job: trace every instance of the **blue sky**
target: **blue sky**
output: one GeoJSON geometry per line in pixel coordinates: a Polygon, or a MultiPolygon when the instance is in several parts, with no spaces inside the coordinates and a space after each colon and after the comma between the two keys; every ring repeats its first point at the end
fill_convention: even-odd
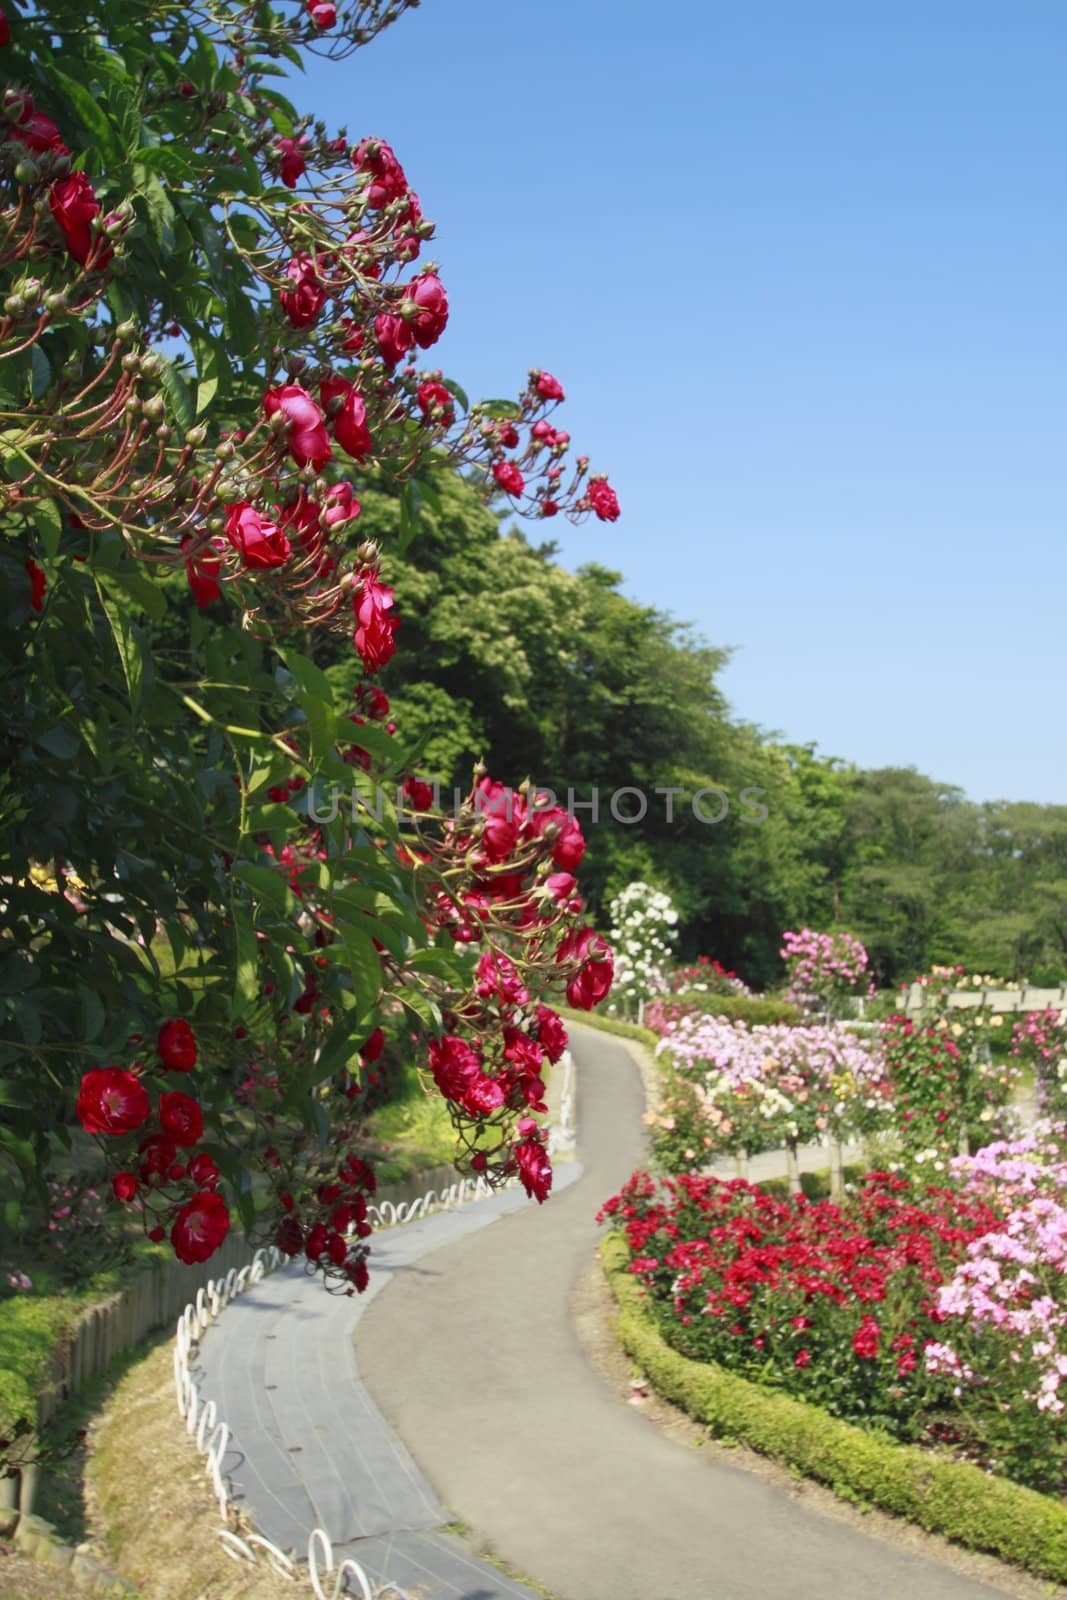
{"type": "Polygon", "coordinates": [[[451,324],[433,357],[474,396],[513,394],[531,364],[555,371],[569,392],[559,420],[618,488],[624,516],[617,524],[551,525],[568,566],[594,559],[624,572],[626,593],[692,621],[711,642],[738,647],[722,681],[737,716],[866,766],[913,765],[980,798],[1066,801],[1063,713],[1067,660],[1063,571],[1067,402],[1067,104],[1063,96],[1067,11],[1061,0],[898,0],[890,7],[835,0],[685,0],[661,11],[626,0],[428,0],[345,64],[314,61],[289,90],[297,104],[351,133],[389,138],[439,230],[432,247],[451,297],[451,324]]]}

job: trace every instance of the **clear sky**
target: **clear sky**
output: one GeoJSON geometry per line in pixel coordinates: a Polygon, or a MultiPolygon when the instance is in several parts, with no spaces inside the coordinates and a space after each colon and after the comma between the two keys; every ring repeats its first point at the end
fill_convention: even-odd
{"type": "Polygon", "coordinates": [[[431,249],[450,293],[451,326],[432,356],[474,396],[512,395],[532,364],[555,371],[569,392],[558,420],[617,486],[624,513],[618,524],[550,525],[567,566],[594,559],[624,572],[626,593],[692,621],[711,642],[738,647],[722,681],[737,716],[867,766],[910,764],[981,799],[1067,800],[1067,586],[1064,582],[1067,394],[1067,7],[1062,0],[683,0],[662,9],[628,0],[428,0],[346,63],[315,62],[289,89],[296,103],[357,138],[372,132],[390,140],[439,231],[431,249]]]}

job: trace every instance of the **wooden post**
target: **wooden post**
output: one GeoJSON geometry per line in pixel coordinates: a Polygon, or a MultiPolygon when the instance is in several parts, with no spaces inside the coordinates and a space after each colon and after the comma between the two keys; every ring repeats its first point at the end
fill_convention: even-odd
{"type": "Polygon", "coordinates": [[[748,1180],[748,1153],[746,1149],[741,1149],[739,1153],[735,1156],[736,1175],[746,1181],[748,1180]]]}
{"type": "Polygon", "coordinates": [[[801,1192],[796,1139],[787,1141],[786,1150],[787,1180],[789,1195],[796,1195],[801,1192]]]}
{"type": "Polygon", "coordinates": [[[831,1199],[837,1200],[842,1198],[844,1194],[843,1155],[839,1138],[835,1135],[831,1135],[830,1146],[830,1161],[831,1165],[830,1186],[831,1199]]]}

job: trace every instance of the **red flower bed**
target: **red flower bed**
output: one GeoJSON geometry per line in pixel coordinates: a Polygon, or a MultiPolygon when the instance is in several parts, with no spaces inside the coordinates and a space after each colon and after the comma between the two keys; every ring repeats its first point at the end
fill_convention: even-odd
{"type": "Polygon", "coordinates": [[[936,1289],[947,1280],[971,1241],[1003,1225],[991,1208],[950,1190],[914,1189],[903,1179],[879,1171],[868,1175],[861,1193],[843,1205],[807,1202],[802,1196],[779,1202],[748,1182],[687,1175],[658,1184],[639,1171],[599,1214],[623,1224],[633,1256],[630,1269],[646,1286],[665,1337],[679,1351],[820,1404],[834,1414],[908,1438],[926,1437],[952,1399],[945,1380],[925,1373],[921,1354],[943,1318],[935,1306],[936,1289]]]}

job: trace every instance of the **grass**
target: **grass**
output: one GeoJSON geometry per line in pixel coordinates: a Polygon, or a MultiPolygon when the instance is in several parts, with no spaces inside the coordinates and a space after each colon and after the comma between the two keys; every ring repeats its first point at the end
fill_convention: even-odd
{"type": "Polygon", "coordinates": [[[429,1167],[451,1166],[455,1155],[456,1137],[446,1103],[438,1093],[425,1093],[413,1064],[390,1069],[394,1095],[390,1101],[372,1112],[366,1121],[362,1141],[381,1183],[401,1181],[429,1167]]]}

